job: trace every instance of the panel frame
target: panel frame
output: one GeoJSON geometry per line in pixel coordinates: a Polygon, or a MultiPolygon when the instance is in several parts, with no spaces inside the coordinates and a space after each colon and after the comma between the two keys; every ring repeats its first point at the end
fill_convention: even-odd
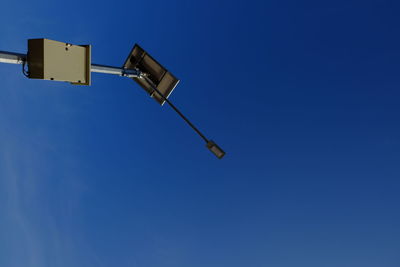
{"type": "Polygon", "coordinates": [[[127,70],[132,70],[136,69],[143,73],[153,84],[150,83],[145,79],[138,77],[131,78],[136,82],[153,98],[162,106],[165,102],[164,98],[157,93],[153,88],[153,86],[157,88],[164,96],[166,98],[168,98],[174,90],[180,81],[179,79],[175,77],[172,73],[151,56],[150,54],[137,44],[135,44],[124,63],[123,68],[127,70]]]}

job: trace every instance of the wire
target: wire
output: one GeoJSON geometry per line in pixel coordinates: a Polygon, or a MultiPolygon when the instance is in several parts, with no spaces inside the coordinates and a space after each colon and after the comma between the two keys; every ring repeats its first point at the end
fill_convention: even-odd
{"type": "Polygon", "coordinates": [[[24,75],[28,78],[29,78],[29,71],[27,71],[25,67],[26,67],[27,60],[25,59],[23,62],[22,67],[22,71],[24,75]]]}

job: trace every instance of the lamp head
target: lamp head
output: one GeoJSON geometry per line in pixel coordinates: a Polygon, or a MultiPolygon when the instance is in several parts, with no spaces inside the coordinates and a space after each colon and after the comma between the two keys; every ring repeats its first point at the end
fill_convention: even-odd
{"type": "Polygon", "coordinates": [[[210,140],[209,140],[206,145],[209,150],[216,156],[220,159],[222,159],[224,157],[225,153],[214,141],[210,140]]]}

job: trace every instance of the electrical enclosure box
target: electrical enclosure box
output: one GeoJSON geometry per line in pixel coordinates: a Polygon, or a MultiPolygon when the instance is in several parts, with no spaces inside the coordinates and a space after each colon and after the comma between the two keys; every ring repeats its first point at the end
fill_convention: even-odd
{"type": "Polygon", "coordinates": [[[69,82],[76,85],[91,85],[91,45],[74,45],[67,43],[55,41],[47,39],[28,39],[28,60],[29,78],[69,82]]]}

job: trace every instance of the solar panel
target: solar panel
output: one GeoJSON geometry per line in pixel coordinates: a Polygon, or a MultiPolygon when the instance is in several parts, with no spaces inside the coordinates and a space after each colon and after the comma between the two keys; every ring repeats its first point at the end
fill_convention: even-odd
{"type": "Polygon", "coordinates": [[[147,77],[150,82],[145,79],[139,78],[137,77],[131,78],[135,81],[157,101],[161,105],[163,105],[165,101],[152,87],[156,87],[161,94],[167,99],[178,83],[180,81],[175,76],[159,63],[137,44],[136,43],[128,57],[123,66],[124,69],[137,69],[143,73],[147,75],[147,77]]]}

